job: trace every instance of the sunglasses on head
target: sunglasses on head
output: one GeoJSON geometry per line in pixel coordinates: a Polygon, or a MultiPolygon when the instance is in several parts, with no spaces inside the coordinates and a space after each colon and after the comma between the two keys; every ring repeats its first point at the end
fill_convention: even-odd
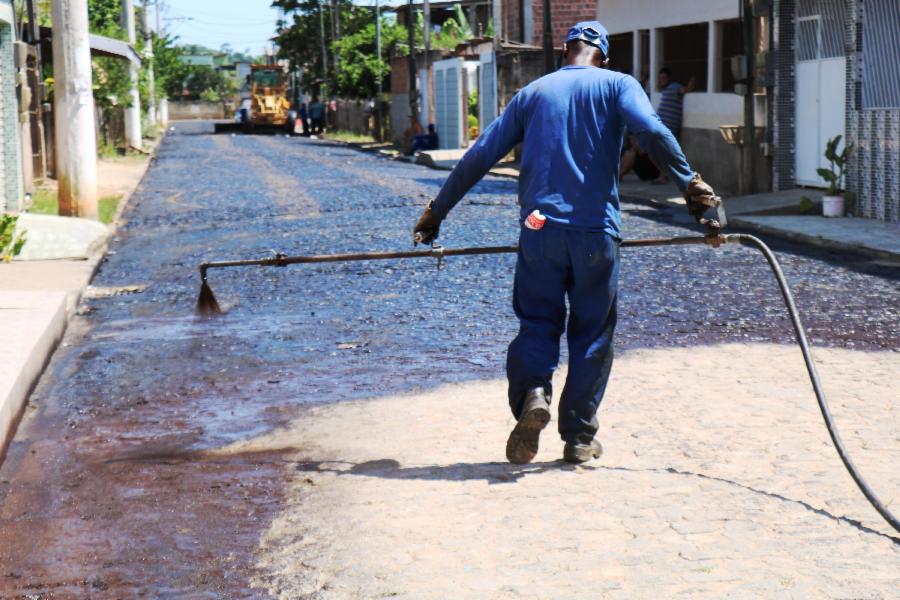
{"type": "Polygon", "coordinates": [[[571,40],[579,40],[598,49],[602,49],[597,41],[602,38],[602,33],[593,27],[587,26],[589,27],[576,27],[571,30],[569,36],[566,36],[571,40]]]}

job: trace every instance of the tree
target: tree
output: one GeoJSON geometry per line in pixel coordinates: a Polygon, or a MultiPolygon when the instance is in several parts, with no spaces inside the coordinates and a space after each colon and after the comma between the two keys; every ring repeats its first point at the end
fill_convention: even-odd
{"type": "Polygon", "coordinates": [[[345,98],[361,99],[372,98],[378,94],[377,85],[379,73],[383,84],[390,79],[390,65],[384,60],[384,56],[389,56],[405,43],[406,33],[402,27],[382,20],[382,41],[383,59],[379,61],[376,54],[375,23],[370,23],[352,35],[344,35],[332,45],[341,58],[332,80],[334,93],[345,98]]]}
{"type": "MultiPolygon", "coordinates": [[[[131,100],[129,93],[131,88],[127,63],[121,59],[105,57],[93,57],[92,64],[94,73],[93,84],[95,104],[107,115],[116,105],[130,106],[131,100]]],[[[121,25],[121,2],[117,0],[88,0],[88,8],[89,26],[91,33],[122,40],[127,40],[127,33],[121,25]]]]}
{"type": "Polygon", "coordinates": [[[156,84],[157,100],[169,97],[180,97],[183,87],[183,82],[187,72],[180,58],[184,53],[183,49],[175,45],[177,38],[167,35],[153,37],[153,62],[156,84]]]}
{"type": "Polygon", "coordinates": [[[389,56],[406,53],[405,31],[392,19],[382,17],[382,62],[378,62],[376,54],[374,12],[370,6],[356,6],[348,0],[338,0],[342,36],[337,41],[330,38],[332,13],[325,1],[321,3],[322,15],[329,61],[327,75],[323,69],[319,13],[320,3],[316,0],[274,0],[273,6],[285,10],[285,20],[279,24],[278,44],[280,57],[288,59],[294,68],[302,68],[304,73],[303,86],[316,92],[321,84],[327,84],[331,93],[348,98],[370,98],[375,95],[377,75],[380,71],[384,82],[389,78],[389,56]],[[339,58],[337,65],[331,64],[330,58],[335,53],[339,58]]]}
{"type": "MultiPolygon", "coordinates": [[[[346,0],[338,0],[342,36],[335,41],[330,38],[332,13],[324,1],[316,0],[274,0],[271,6],[283,9],[286,18],[278,26],[279,57],[289,59],[294,68],[302,68],[304,72],[303,86],[314,91],[323,83],[327,83],[331,93],[348,98],[372,98],[376,93],[377,76],[380,71],[383,81],[388,81],[390,72],[389,61],[391,56],[409,55],[405,28],[398,25],[394,19],[382,17],[382,62],[378,62],[376,55],[374,15],[371,6],[357,6],[346,0]],[[323,70],[319,12],[321,6],[328,56],[335,54],[340,58],[336,66],[329,59],[328,74],[323,70]]],[[[471,28],[460,6],[455,6],[455,17],[448,19],[439,32],[432,36],[432,47],[450,49],[474,36],[471,28]]],[[[423,16],[420,10],[417,14],[416,47],[422,49],[423,16]]]]}

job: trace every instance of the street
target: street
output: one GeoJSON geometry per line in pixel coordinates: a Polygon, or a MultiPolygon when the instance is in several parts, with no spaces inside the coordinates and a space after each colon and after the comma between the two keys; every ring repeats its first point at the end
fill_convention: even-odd
{"type": "MultiPolygon", "coordinates": [[[[265,257],[268,253],[313,254],[409,249],[412,224],[448,173],[378,157],[335,142],[278,136],[212,135],[211,124],[178,122],[162,143],[157,158],[131,201],[110,251],[35,391],[0,472],[0,597],[405,598],[729,596],[890,598],[900,586],[900,541],[855,489],[828,441],[780,296],[763,256],[741,247],[624,249],[613,386],[599,414],[606,454],[594,467],[562,467],[555,423],[545,432],[537,463],[521,468],[503,463],[503,445],[510,424],[503,381],[506,347],[518,328],[510,304],[514,255],[449,257],[439,271],[432,259],[211,270],[208,280],[226,314],[206,319],[195,314],[201,260],[265,257]]],[[[845,441],[864,474],[894,512],[900,488],[900,383],[900,268],[866,259],[772,242],[792,286],[845,441]]],[[[469,193],[444,224],[439,241],[448,247],[514,244],[517,234],[516,180],[490,176],[469,193]]],[[[628,239],[688,235],[699,230],[678,213],[625,202],[623,231],[628,239]]]]}

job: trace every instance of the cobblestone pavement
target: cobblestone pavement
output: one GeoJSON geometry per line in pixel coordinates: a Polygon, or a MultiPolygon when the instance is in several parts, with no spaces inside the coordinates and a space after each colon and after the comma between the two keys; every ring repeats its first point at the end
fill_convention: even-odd
{"type": "MultiPolygon", "coordinates": [[[[0,475],[0,594],[178,595],[190,591],[213,597],[254,597],[291,579],[268,544],[298,504],[296,464],[323,461],[300,446],[322,442],[300,436],[290,443],[234,446],[295,428],[296,417],[339,400],[368,400],[364,405],[400,407],[395,399],[419,391],[425,410],[443,385],[486,385],[477,404],[491,407],[487,439],[458,460],[486,461],[475,454],[503,447],[496,431],[506,428],[502,387],[491,381],[502,375],[505,347],[517,328],[508,303],[514,256],[453,258],[438,272],[430,260],[211,271],[210,282],[228,313],[212,321],[193,316],[199,260],[264,255],[270,248],[294,254],[407,249],[412,224],[426,201],[434,195],[446,174],[378,158],[327,142],[277,137],[211,136],[198,125],[177,124],[135,197],[89,296],[37,389],[0,475]]],[[[658,492],[660,510],[680,510],[683,499],[718,487],[717,476],[737,482],[697,511],[740,512],[746,535],[733,538],[735,546],[762,534],[762,548],[801,554],[816,545],[839,544],[845,532],[862,543],[816,565],[877,565],[877,586],[851,588],[886,597],[884,581],[896,583],[896,546],[845,485],[831,494],[811,489],[843,474],[823,441],[804,437],[822,425],[793,430],[776,404],[755,414],[758,429],[799,438],[784,458],[804,462],[808,445],[823,454],[812,470],[795,465],[803,483],[766,478],[760,467],[742,479],[743,458],[775,466],[780,453],[755,456],[749,447],[724,457],[717,454],[716,436],[739,436],[740,427],[715,430],[720,422],[698,421],[704,431],[715,431],[699,460],[681,447],[695,430],[684,422],[692,413],[680,405],[672,410],[683,429],[676,437],[663,427],[673,415],[656,415],[640,428],[647,455],[633,468],[649,470],[629,475],[630,464],[613,461],[589,473],[598,486],[611,485],[601,501],[620,501],[658,470],[683,493],[658,492]],[[743,510],[740,485],[809,504],[801,525],[772,529],[769,503],[743,510]],[[722,475],[709,465],[728,459],[734,470],[722,475]],[[828,515],[862,522],[864,530],[828,515]],[[697,473],[680,479],[666,469],[697,473]]],[[[740,351],[692,381],[681,369],[705,365],[693,353],[724,343],[776,349],[792,341],[784,310],[764,260],[745,248],[625,249],[617,344],[625,361],[666,351],[670,367],[654,369],[652,360],[624,397],[689,381],[720,392],[702,401],[704,411],[732,393],[743,398],[806,382],[802,369],[752,381],[756,391],[733,392],[740,351]]],[[[836,412],[859,428],[847,433],[885,498],[896,496],[897,480],[877,465],[896,464],[895,384],[900,344],[900,274],[896,268],[845,257],[776,245],[814,343],[855,368],[847,377],[882,395],[873,402],[836,403],[836,412]]],[[[446,246],[514,244],[516,233],[515,181],[492,177],[477,186],[441,229],[446,246]]],[[[674,215],[626,204],[625,231],[628,238],[689,234],[674,215]]],[[[295,557],[292,574],[323,571],[330,555],[338,565],[346,556],[326,547],[322,559],[295,557]]],[[[510,466],[492,465],[490,473],[511,473],[510,498],[532,496],[519,486],[542,478],[518,477],[510,466]]],[[[748,365],[778,367],[782,355],[774,349],[748,365]]],[[[612,458],[635,442],[625,434],[609,443],[612,458]]],[[[300,512],[297,535],[324,515],[300,512]]],[[[619,582],[650,575],[622,564],[619,582]]],[[[670,549],[664,536],[646,542],[664,554],[670,549]]],[[[343,498],[339,487],[310,503],[343,498]]],[[[838,598],[845,592],[834,586],[815,589],[838,598]]],[[[806,390],[794,401],[814,406],[806,390]]],[[[335,444],[345,435],[338,426],[330,435],[335,444]]],[[[460,518],[477,508],[462,502],[460,518]]],[[[409,463],[401,454],[381,458],[409,463]]],[[[465,500],[465,485],[452,493],[465,500]]],[[[729,578],[743,571],[731,564],[729,578]]]]}

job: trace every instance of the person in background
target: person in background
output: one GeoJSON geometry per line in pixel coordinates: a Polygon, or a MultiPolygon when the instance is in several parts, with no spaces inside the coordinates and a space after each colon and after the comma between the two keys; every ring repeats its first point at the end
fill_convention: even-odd
{"type": "Polygon", "coordinates": [[[416,117],[411,115],[409,118],[410,124],[403,134],[403,149],[404,155],[412,155],[414,151],[412,150],[416,137],[423,133],[423,130],[421,125],[416,117]]]}
{"type": "Polygon", "coordinates": [[[416,135],[413,141],[409,154],[411,155],[418,151],[429,150],[434,150],[438,149],[439,145],[438,135],[437,135],[434,124],[428,124],[428,131],[426,134],[416,135]]]}
{"type": "Polygon", "coordinates": [[[324,131],[325,123],[325,106],[318,98],[314,98],[309,107],[309,116],[311,123],[311,132],[314,134],[320,134],[324,131]]]}
{"type": "Polygon", "coordinates": [[[621,159],[619,179],[621,180],[632,169],[641,181],[651,181],[657,179],[662,173],[650,158],[647,152],[642,149],[634,136],[628,135],[625,142],[621,159]]]}
{"type": "MultiPolygon", "coordinates": [[[[663,67],[658,74],[658,86],[661,96],[657,112],[661,120],[672,133],[676,140],[680,138],[683,112],[683,99],[684,95],[693,91],[696,86],[695,77],[691,77],[688,84],[684,85],[672,80],[671,70],[667,67],[663,67]]],[[[663,171],[655,182],[661,183],[668,183],[668,178],[663,171]]]]}
{"type": "Polygon", "coordinates": [[[309,116],[308,115],[307,106],[305,102],[301,102],[299,106],[298,115],[301,122],[303,136],[309,136],[310,132],[309,116]]]}

